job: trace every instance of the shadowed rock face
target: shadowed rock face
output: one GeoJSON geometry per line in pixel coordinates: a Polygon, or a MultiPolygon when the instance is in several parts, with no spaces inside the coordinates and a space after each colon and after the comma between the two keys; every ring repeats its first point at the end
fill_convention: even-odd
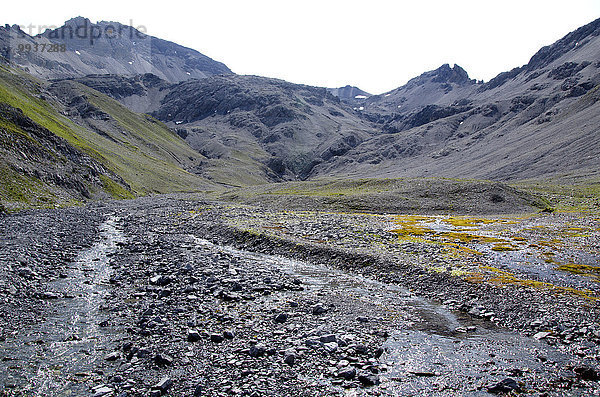
{"type": "Polygon", "coordinates": [[[137,29],[114,22],[104,21],[94,24],[87,18],[77,17],[68,21],[61,27],[31,37],[16,26],[0,28],[0,48],[5,49],[1,52],[14,62],[36,76],[50,79],[59,78],[80,77],[91,74],[112,74],[127,75],[151,73],[169,82],[177,82],[193,78],[202,78],[217,74],[228,74],[232,73],[228,67],[194,50],[148,35],[141,26],[137,29]],[[39,51],[23,52],[14,52],[19,44],[64,46],[56,52],[39,51]],[[13,53],[8,53],[11,48],[13,53]]]}
{"type": "Polygon", "coordinates": [[[376,132],[368,122],[361,120],[358,114],[324,88],[313,87],[288,83],[280,80],[251,76],[231,76],[215,76],[200,80],[192,80],[170,87],[167,93],[151,114],[159,120],[175,126],[188,143],[209,158],[217,157],[225,160],[241,151],[266,167],[268,177],[275,180],[304,178],[309,175],[315,165],[345,153],[376,132]]]}

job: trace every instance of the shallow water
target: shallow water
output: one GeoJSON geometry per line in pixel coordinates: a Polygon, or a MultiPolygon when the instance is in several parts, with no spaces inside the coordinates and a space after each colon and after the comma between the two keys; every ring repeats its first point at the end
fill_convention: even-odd
{"type": "Polygon", "coordinates": [[[51,308],[46,319],[39,324],[24,330],[19,334],[0,343],[0,357],[4,358],[0,365],[0,387],[10,388],[18,391],[19,395],[54,396],[87,395],[90,387],[84,382],[89,378],[97,360],[102,358],[109,342],[110,328],[102,328],[98,325],[102,320],[100,309],[108,292],[107,286],[111,271],[110,256],[117,248],[117,243],[126,240],[118,226],[118,219],[110,216],[100,227],[99,240],[91,247],[82,251],[70,268],[66,278],[60,278],[49,283],[49,290],[57,294],[60,298],[47,301],[51,308]]]}
{"type": "MultiPolygon", "coordinates": [[[[402,319],[397,322],[397,328],[390,336],[384,345],[386,352],[379,361],[389,365],[389,371],[380,374],[381,384],[378,388],[383,395],[404,396],[433,395],[445,396],[450,394],[470,396],[489,395],[484,388],[520,371],[528,372],[531,377],[552,378],[549,372],[555,373],[568,364],[568,356],[542,342],[499,328],[488,322],[478,321],[417,297],[408,290],[361,276],[349,274],[323,265],[310,264],[277,256],[249,252],[226,246],[220,246],[203,239],[195,238],[196,244],[202,248],[227,254],[232,258],[278,269],[289,275],[299,278],[308,289],[306,293],[346,293],[349,297],[366,301],[384,307],[395,318],[402,319]],[[469,327],[476,327],[471,332],[456,332],[460,326],[462,331],[469,327]]],[[[348,395],[361,394],[358,390],[347,391],[348,395]]]]}

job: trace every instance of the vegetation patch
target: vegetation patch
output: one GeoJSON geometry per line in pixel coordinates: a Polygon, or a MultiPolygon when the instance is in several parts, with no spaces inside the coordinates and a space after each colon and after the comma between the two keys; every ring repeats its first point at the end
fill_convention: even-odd
{"type": "Polygon", "coordinates": [[[587,290],[580,290],[568,287],[563,287],[548,283],[535,280],[523,279],[516,277],[513,273],[489,266],[480,266],[481,272],[473,272],[464,278],[466,281],[474,283],[487,283],[494,284],[498,286],[511,285],[536,289],[543,289],[562,294],[575,295],[588,300],[595,301],[600,300],[600,298],[595,295],[593,291],[587,290]]]}
{"type": "Polygon", "coordinates": [[[100,175],[99,177],[102,182],[105,191],[114,198],[119,199],[130,199],[135,197],[134,194],[127,190],[123,187],[105,175],[100,175]]]}
{"type": "Polygon", "coordinates": [[[500,221],[499,220],[493,219],[476,218],[456,217],[450,217],[443,220],[443,222],[450,224],[456,227],[476,227],[482,225],[492,224],[500,221]]]}
{"type": "Polygon", "coordinates": [[[498,252],[513,251],[518,250],[518,247],[515,246],[510,244],[495,244],[491,249],[494,251],[498,252]]]}
{"type": "Polygon", "coordinates": [[[588,276],[598,278],[600,279],[600,266],[585,265],[583,264],[567,263],[557,267],[558,270],[565,271],[570,273],[588,276]]]}

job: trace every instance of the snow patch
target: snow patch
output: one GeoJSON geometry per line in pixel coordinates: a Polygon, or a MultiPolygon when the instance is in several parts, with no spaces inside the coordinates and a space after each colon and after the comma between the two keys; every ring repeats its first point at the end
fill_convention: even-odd
{"type": "Polygon", "coordinates": [[[356,94],[355,99],[365,99],[368,97],[364,95],[357,95],[356,94]]]}

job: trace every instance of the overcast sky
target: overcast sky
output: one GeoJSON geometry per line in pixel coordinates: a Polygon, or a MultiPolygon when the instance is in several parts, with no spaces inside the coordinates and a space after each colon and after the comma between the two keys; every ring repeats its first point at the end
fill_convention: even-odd
{"type": "Polygon", "coordinates": [[[499,1],[471,0],[405,2],[376,0],[360,1],[349,0],[253,1],[202,0],[186,2],[170,1],[162,2],[114,0],[94,1],[8,1],[2,5],[2,24],[61,26],[64,21],[75,16],[84,16],[95,22],[101,20],[114,21],[144,27],[149,34],[193,48],[227,65],[237,74],[253,74],[284,79],[292,82],[331,87],[354,85],[375,94],[396,88],[415,76],[446,63],[460,65],[474,78],[487,81],[499,73],[527,63],[530,57],[541,47],[552,43],[571,31],[600,17],[600,0],[509,0],[499,1]]]}

